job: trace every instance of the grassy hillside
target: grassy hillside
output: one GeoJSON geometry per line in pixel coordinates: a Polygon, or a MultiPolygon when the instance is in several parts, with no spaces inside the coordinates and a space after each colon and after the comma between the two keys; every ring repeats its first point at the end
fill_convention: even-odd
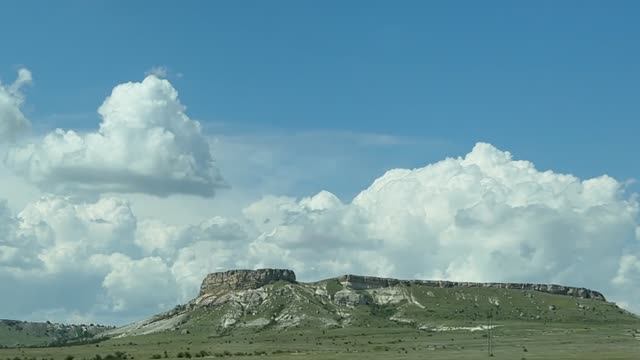
{"type": "Polygon", "coordinates": [[[237,332],[291,328],[382,327],[404,327],[426,330],[455,324],[476,325],[486,323],[489,316],[498,321],[511,321],[537,323],[579,323],[584,324],[637,323],[639,318],[609,302],[531,291],[489,288],[442,288],[416,285],[357,290],[345,288],[337,281],[332,279],[318,283],[305,284],[275,283],[256,290],[237,291],[225,299],[219,296],[220,304],[188,307],[181,313],[184,318],[174,324],[175,329],[222,334],[237,332]]]}

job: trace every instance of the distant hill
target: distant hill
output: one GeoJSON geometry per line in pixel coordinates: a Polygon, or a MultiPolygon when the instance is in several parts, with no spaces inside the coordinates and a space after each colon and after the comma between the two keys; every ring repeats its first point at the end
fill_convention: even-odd
{"type": "Polygon", "coordinates": [[[467,324],[470,328],[486,323],[488,316],[497,321],[512,321],[546,323],[638,323],[638,317],[607,301],[601,293],[588,289],[557,285],[513,283],[480,283],[389,279],[354,275],[347,275],[310,283],[297,282],[293,271],[282,269],[263,269],[259,270],[236,270],[209,274],[203,281],[199,295],[193,300],[170,311],[136,323],[105,332],[101,335],[120,337],[170,331],[185,333],[205,331],[210,335],[301,328],[380,327],[410,327],[423,330],[434,330],[467,324]]]}
{"type": "Polygon", "coordinates": [[[79,342],[91,339],[96,335],[108,330],[112,330],[112,327],[91,324],[89,325],[74,325],[60,324],[48,322],[31,322],[12,320],[0,319],[0,346],[5,347],[49,346],[52,345],[61,345],[70,342],[79,342]]]}

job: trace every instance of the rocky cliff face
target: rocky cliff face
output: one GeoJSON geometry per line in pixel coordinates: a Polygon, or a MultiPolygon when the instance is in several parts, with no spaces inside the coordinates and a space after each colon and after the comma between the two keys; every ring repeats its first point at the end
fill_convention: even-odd
{"type": "MultiPolygon", "coordinates": [[[[381,288],[386,288],[401,285],[405,286],[418,285],[441,288],[476,288],[480,287],[525,290],[535,291],[559,295],[564,295],[584,299],[607,301],[600,292],[584,288],[565,286],[553,284],[518,283],[489,283],[459,282],[432,280],[404,280],[347,274],[337,278],[340,283],[347,288],[358,290],[381,288]]],[[[230,291],[256,289],[271,283],[281,281],[296,283],[296,276],[292,270],[284,269],[259,269],[257,270],[232,270],[224,272],[218,272],[207,275],[202,283],[199,296],[208,295],[221,295],[230,291]]]]}
{"type": "Polygon", "coordinates": [[[260,269],[256,270],[234,270],[212,273],[206,276],[202,283],[199,296],[208,295],[220,295],[230,291],[241,290],[257,289],[268,284],[280,281],[295,283],[296,279],[295,273],[291,270],[285,269],[260,269]]]}
{"type": "Polygon", "coordinates": [[[362,289],[368,289],[390,287],[398,285],[406,285],[404,286],[419,285],[441,288],[475,288],[479,287],[512,289],[538,291],[558,295],[563,295],[586,299],[590,299],[606,301],[604,296],[600,292],[588,289],[552,284],[516,283],[486,283],[464,282],[441,281],[427,280],[400,280],[396,279],[354,275],[344,275],[338,278],[338,279],[343,286],[357,290],[362,289]]]}

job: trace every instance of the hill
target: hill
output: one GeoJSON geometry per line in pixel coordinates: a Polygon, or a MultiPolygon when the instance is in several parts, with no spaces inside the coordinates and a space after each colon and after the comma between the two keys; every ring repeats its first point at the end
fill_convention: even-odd
{"type": "Polygon", "coordinates": [[[92,324],[86,325],[71,325],[47,322],[31,322],[0,319],[0,346],[8,347],[41,346],[61,345],[68,342],[81,341],[85,341],[92,338],[98,334],[114,328],[105,326],[92,324]]]}
{"type": "Polygon", "coordinates": [[[266,359],[446,359],[474,359],[487,357],[489,342],[494,358],[515,359],[640,359],[640,319],[610,302],[599,292],[588,289],[546,284],[482,283],[404,280],[348,275],[308,283],[298,282],[291,270],[262,269],[258,270],[237,270],[211,274],[206,277],[196,298],[165,313],[116,329],[110,329],[88,339],[92,343],[75,346],[0,349],[0,359],[22,360],[49,359],[121,360],[211,358],[251,359],[259,356],[266,359]]]}
{"type": "Polygon", "coordinates": [[[445,328],[451,324],[465,324],[471,327],[486,323],[488,316],[499,322],[507,320],[547,323],[614,323],[639,321],[636,316],[607,301],[601,293],[593,290],[550,284],[498,283],[480,283],[389,279],[354,275],[347,275],[309,283],[297,282],[293,271],[281,269],[262,269],[258,270],[237,270],[210,274],[203,281],[199,295],[192,301],[146,320],[107,332],[106,336],[124,336],[149,334],[161,331],[203,331],[220,334],[294,328],[381,327],[405,326],[423,330],[445,328]]]}

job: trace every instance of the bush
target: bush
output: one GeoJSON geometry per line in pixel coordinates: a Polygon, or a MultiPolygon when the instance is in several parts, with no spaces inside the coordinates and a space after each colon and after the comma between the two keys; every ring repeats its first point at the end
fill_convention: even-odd
{"type": "Polygon", "coordinates": [[[158,354],[153,354],[151,357],[151,359],[161,359],[162,357],[162,355],[158,354]]]}
{"type": "MultiPolygon", "coordinates": [[[[103,357],[99,356],[101,355],[97,355],[91,360],[124,360],[128,359],[128,357],[126,353],[121,351],[117,351],[113,354],[108,354],[103,357]]],[[[132,356],[131,359],[133,358],[132,356]]]]}
{"type": "Polygon", "coordinates": [[[71,355],[67,355],[65,358],[65,360],[73,360],[74,358],[75,357],[71,355]]]}

